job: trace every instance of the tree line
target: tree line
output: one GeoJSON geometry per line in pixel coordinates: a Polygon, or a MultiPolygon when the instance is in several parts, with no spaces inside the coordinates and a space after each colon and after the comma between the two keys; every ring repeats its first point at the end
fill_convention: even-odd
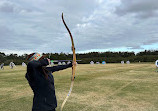
{"type": "MultiPolygon", "coordinates": [[[[83,64],[88,64],[91,62],[89,61],[100,62],[105,61],[107,63],[120,63],[121,61],[125,61],[125,62],[129,60],[131,62],[135,62],[133,63],[140,62],[155,62],[158,58],[158,51],[156,50],[146,50],[135,54],[134,52],[109,52],[111,51],[105,52],[96,52],[82,53],[78,53],[76,54],[77,60],[82,60],[77,62],[83,64]]],[[[10,62],[14,62],[17,65],[21,65],[23,61],[24,62],[27,64],[28,61],[26,59],[28,54],[19,55],[17,54],[12,54],[6,55],[5,53],[1,52],[0,53],[0,64],[3,63],[6,65],[9,65],[10,62]]],[[[72,60],[72,54],[62,53],[42,53],[47,56],[46,57],[51,59],[52,60],[72,60]]]]}

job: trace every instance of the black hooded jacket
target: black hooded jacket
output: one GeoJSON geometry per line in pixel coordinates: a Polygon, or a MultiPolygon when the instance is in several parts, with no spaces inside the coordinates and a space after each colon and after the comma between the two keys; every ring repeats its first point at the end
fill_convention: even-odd
{"type": "Polygon", "coordinates": [[[73,66],[71,65],[73,64],[63,65],[56,66],[50,67],[45,67],[45,68],[47,71],[48,78],[45,77],[43,69],[43,66],[47,66],[48,64],[48,60],[46,59],[44,59],[40,61],[32,61],[28,63],[27,68],[27,72],[25,76],[28,81],[28,82],[34,93],[34,94],[33,102],[32,111],[47,111],[55,109],[57,106],[57,102],[55,93],[54,82],[54,78],[52,74],[53,72],[65,69],[73,66]]]}

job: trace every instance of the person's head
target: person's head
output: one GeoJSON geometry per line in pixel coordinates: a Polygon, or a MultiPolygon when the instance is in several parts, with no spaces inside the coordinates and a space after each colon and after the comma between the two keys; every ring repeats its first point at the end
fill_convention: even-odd
{"type": "Polygon", "coordinates": [[[44,59],[45,55],[42,55],[38,53],[32,53],[28,55],[27,59],[29,62],[34,60],[38,61],[44,59]]]}

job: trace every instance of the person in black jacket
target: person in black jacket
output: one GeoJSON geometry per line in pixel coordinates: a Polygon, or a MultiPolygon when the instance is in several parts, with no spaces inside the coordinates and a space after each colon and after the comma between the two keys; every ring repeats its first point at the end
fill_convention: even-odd
{"type": "Polygon", "coordinates": [[[72,67],[72,63],[71,63],[67,65],[62,65],[50,67],[45,67],[50,64],[50,59],[44,59],[44,57],[37,53],[33,53],[28,56],[28,58],[29,62],[27,66],[27,72],[25,76],[28,81],[28,82],[30,86],[33,91],[34,94],[33,101],[32,111],[55,111],[55,109],[57,106],[57,102],[55,92],[54,82],[54,78],[52,74],[53,72],[65,69],[71,67],[72,67]]]}

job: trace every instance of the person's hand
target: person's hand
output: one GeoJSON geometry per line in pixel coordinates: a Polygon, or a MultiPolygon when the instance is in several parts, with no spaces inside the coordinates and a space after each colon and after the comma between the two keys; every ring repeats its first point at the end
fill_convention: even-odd
{"type": "Polygon", "coordinates": [[[76,62],[72,62],[72,65],[76,66],[78,64],[76,62]]]}

